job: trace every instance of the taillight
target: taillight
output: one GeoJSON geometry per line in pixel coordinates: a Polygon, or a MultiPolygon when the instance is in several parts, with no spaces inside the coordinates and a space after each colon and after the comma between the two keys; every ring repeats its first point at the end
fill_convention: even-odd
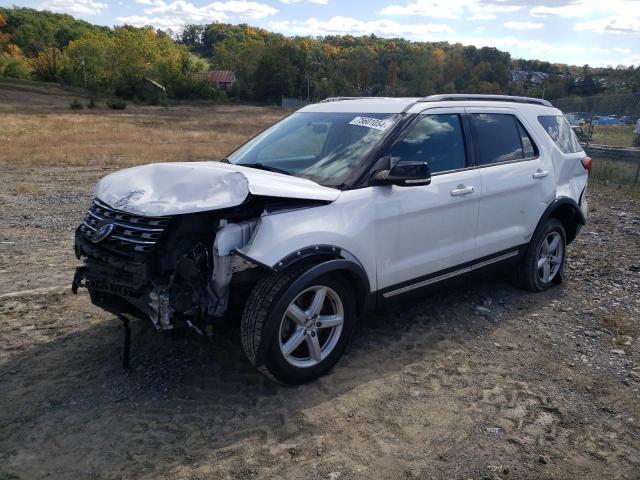
{"type": "Polygon", "coordinates": [[[584,168],[585,169],[589,172],[587,173],[591,173],[592,167],[592,160],[590,157],[586,157],[581,160],[581,161],[584,168]]]}

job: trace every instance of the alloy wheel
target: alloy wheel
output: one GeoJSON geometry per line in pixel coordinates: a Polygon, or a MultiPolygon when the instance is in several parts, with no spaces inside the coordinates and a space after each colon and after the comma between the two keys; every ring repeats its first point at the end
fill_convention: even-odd
{"type": "Polygon", "coordinates": [[[554,279],[560,270],[562,265],[564,250],[561,234],[555,231],[551,231],[545,238],[541,244],[538,252],[537,271],[539,280],[544,283],[549,283],[554,279]]]}
{"type": "Polygon", "coordinates": [[[344,321],[344,307],[339,295],[332,289],[326,286],[319,285],[307,288],[295,297],[289,305],[282,318],[279,331],[279,339],[280,351],[287,362],[295,367],[302,368],[314,367],[330,355],[338,343],[342,332],[344,321]]]}

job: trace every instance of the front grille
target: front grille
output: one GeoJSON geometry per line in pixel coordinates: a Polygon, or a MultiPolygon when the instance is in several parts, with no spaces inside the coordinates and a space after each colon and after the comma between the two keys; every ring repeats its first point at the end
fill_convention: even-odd
{"type": "Polygon", "coordinates": [[[147,253],[152,250],[163,234],[172,217],[150,217],[131,214],[114,209],[98,199],[94,199],[93,203],[79,229],[84,238],[90,241],[96,231],[106,224],[111,223],[115,225],[113,232],[104,240],[94,245],[97,247],[107,249],[119,254],[130,256],[147,253]]]}

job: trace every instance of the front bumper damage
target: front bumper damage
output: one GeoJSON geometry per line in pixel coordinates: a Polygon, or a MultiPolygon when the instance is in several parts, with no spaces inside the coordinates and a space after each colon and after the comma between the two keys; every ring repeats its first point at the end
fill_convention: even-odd
{"type": "Polygon", "coordinates": [[[121,318],[126,315],[150,319],[157,330],[172,330],[180,323],[190,327],[201,334],[211,325],[222,320],[228,310],[232,278],[238,274],[256,267],[245,259],[232,254],[233,250],[247,245],[257,225],[257,219],[234,223],[205,214],[189,219],[172,219],[163,224],[164,230],[153,238],[154,244],[144,243],[145,250],[135,251],[137,244],[129,245],[127,241],[142,241],[143,236],[133,234],[153,223],[149,219],[117,211],[97,201],[84,223],[76,230],[75,254],[84,264],[76,268],[71,290],[76,293],[79,288],[86,288],[94,304],[121,318]],[[117,228],[105,240],[94,241],[102,227],[113,222],[117,228]]]}

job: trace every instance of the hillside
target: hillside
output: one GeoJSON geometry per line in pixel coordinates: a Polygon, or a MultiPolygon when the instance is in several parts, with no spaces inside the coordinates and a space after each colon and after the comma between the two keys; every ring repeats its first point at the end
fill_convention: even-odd
{"type": "Polygon", "coordinates": [[[365,36],[289,37],[251,26],[214,23],[207,25],[188,25],[175,39],[150,27],[140,28],[125,26],[110,28],[92,25],[69,16],[16,7],[0,9],[0,77],[32,78],[88,87],[94,93],[129,97],[146,97],[141,84],[143,78],[152,78],[167,87],[167,96],[177,98],[217,98],[218,92],[194,78],[192,73],[212,68],[235,71],[238,79],[228,95],[242,99],[276,103],[282,96],[320,98],[335,95],[425,95],[442,92],[504,93],[558,98],[570,95],[589,95],[605,92],[626,92],[640,90],[640,67],[595,68],[557,64],[536,60],[512,59],[510,54],[494,48],[479,48],[444,42],[421,42],[365,36]]]}

